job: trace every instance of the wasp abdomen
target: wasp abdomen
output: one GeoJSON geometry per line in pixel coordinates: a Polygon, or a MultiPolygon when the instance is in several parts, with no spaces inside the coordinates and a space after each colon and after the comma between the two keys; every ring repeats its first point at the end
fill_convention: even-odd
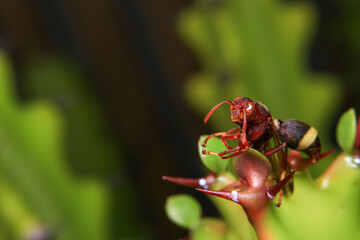
{"type": "Polygon", "coordinates": [[[274,124],[280,139],[285,142],[288,147],[295,150],[303,152],[310,156],[315,156],[321,153],[321,146],[317,131],[315,128],[303,122],[296,120],[285,120],[283,121],[275,119],[274,124]]]}

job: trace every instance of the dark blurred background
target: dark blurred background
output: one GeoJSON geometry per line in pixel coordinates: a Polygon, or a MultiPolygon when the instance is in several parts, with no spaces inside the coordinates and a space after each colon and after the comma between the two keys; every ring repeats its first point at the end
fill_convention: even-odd
{"type": "MultiPolygon", "coordinates": [[[[63,114],[65,121],[64,147],[66,155],[66,163],[72,175],[79,179],[94,178],[105,185],[109,195],[107,227],[110,239],[175,239],[186,236],[186,232],[170,222],[165,215],[164,204],[167,196],[177,193],[189,193],[196,196],[204,205],[206,215],[217,214],[204,196],[191,190],[161,181],[161,175],[195,177],[205,174],[198,159],[197,142],[199,135],[215,131],[202,123],[204,114],[196,113],[184,98],[184,83],[191,74],[200,70],[202,65],[199,59],[181,38],[176,25],[178,13],[195,3],[189,0],[155,1],[127,0],[64,0],[1,0],[0,5],[0,31],[1,48],[8,56],[12,64],[17,96],[25,105],[39,98],[51,101],[63,114]]],[[[331,1],[318,0],[312,1],[317,12],[317,26],[308,51],[307,63],[311,71],[328,73],[334,76],[344,90],[340,108],[335,109],[337,116],[350,107],[360,108],[359,94],[360,32],[359,2],[354,0],[335,0],[331,1]]],[[[337,117],[328,120],[334,125],[337,117]]],[[[215,6],[221,0],[211,0],[215,6]]]]}

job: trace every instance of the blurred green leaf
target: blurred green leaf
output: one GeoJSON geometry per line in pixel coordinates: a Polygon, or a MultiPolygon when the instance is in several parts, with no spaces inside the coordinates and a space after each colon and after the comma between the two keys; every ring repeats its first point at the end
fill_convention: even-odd
{"type": "Polygon", "coordinates": [[[355,110],[352,108],[347,111],[341,116],[336,129],[336,138],[339,145],[343,150],[343,151],[349,155],[351,155],[353,151],[354,144],[356,135],[356,115],[355,110]]]}
{"type": "Polygon", "coordinates": [[[21,105],[15,99],[12,84],[13,79],[11,66],[4,54],[0,52],[0,140],[1,144],[0,159],[0,173],[26,203],[31,211],[53,229],[61,239],[95,239],[108,239],[107,232],[107,194],[102,184],[97,181],[88,179],[87,180],[75,179],[65,164],[62,142],[63,123],[61,117],[54,107],[44,102],[38,102],[27,105],[21,105]]]}
{"type": "Polygon", "coordinates": [[[31,99],[44,99],[52,103],[58,108],[62,115],[64,123],[64,142],[69,164],[75,169],[76,173],[82,176],[93,175],[102,176],[117,167],[115,165],[122,161],[121,154],[108,126],[106,115],[83,73],[77,64],[66,58],[47,54],[30,58],[26,63],[23,74],[24,82],[24,95],[31,99]]]}
{"type": "MultiPolygon", "coordinates": [[[[218,174],[224,172],[228,167],[230,163],[231,165],[231,160],[229,159],[222,159],[218,156],[212,155],[208,155],[202,154],[202,150],[205,148],[202,145],[204,141],[208,136],[206,135],[202,135],[204,136],[201,136],[198,142],[198,148],[200,157],[204,165],[211,171],[218,174]]],[[[205,150],[218,153],[221,152],[228,150],[226,147],[219,138],[213,137],[215,138],[212,138],[207,142],[205,150]]]]}
{"type": "Polygon", "coordinates": [[[305,174],[295,174],[295,191],[292,197],[283,199],[281,208],[272,207],[269,212],[267,222],[267,229],[274,235],[274,239],[281,240],[289,239],[300,240],[306,239],[329,240],[333,240],[342,239],[346,240],[357,239],[360,237],[360,226],[357,224],[360,220],[360,190],[359,186],[360,182],[360,169],[356,166],[348,165],[348,156],[342,154],[337,158],[329,169],[315,182],[305,174]]]}
{"type": "Polygon", "coordinates": [[[37,228],[40,228],[42,224],[38,218],[29,210],[27,205],[24,200],[20,198],[19,194],[11,188],[11,186],[4,181],[4,179],[0,178],[0,195],[1,193],[0,202],[0,222],[2,227],[7,229],[0,229],[7,237],[1,238],[0,239],[23,239],[26,233],[28,233],[37,228]]]}
{"type": "Polygon", "coordinates": [[[239,240],[239,238],[231,232],[228,231],[226,224],[222,221],[217,219],[211,218],[206,218],[201,220],[199,225],[192,231],[191,232],[191,239],[196,240],[239,240]]]}
{"type": "Polygon", "coordinates": [[[101,101],[78,64],[71,59],[66,57],[49,53],[30,57],[26,61],[22,77],[24,86],[23,94],[30,99],[43,99],[53,104],[62,113],[64,137],[63,142],[66,157],[65,161],[78,177],[93,177],[104,179],[113,187],[109,201],[111,210],[109,230],[118,238],[130,238],[142,235],[146,229],[140,206],[141,204],[130,176],[130,172],[122,153],[121,148],[109,126],[107,115],[101,105],[101,101]]]}
{"type": "Polygon", "coordinates": [[[168,198],[165,206],[166,212],[169,218],[176,224],[182,227],[189,229],[194,229],[198,224],[200,220],[202,210],[200,204],[194,198],[189,195],[183,194],[178,194],[180,195],[175,195],[168,198]]]}

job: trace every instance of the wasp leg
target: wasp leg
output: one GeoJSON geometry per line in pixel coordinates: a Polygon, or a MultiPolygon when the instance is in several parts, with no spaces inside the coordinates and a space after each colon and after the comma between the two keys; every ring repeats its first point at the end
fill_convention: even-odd
{"type": "MultiPolygon", "coordinates": [[[[280,175],[280,182],[285,178],[287,165],[287,153],[288,148],[285,142],[284,143],[269,150],[264,153],[265,156],[269,156],[277,152],[283,148],[285,147],[284,156],[284,157],[282,160],[281,167],[282,171],[280,175]]],[[[278,203],[275,205],[278,207],[280,207],[282,202],[283,195],[283,191],[282,188],[279,192],[279,196],[278,203]]]]}
{"type": "Polygon", "coordinates": [[[239,138],[240,137],[240,133],[239,132],[235,132],[235,133],[226,134],[222,136],[221,135],[221,139],[223,143],[228,149],[232,149],[233,148],[229,146],[227,140],[235,140],[239,138]]]}
{"type": "MultiPolygon", "coordinates": [[[[236,156],[249,150],[249,142],[247,141],[246,134],[247,121],[245,109],[243,109],[243,124],[241,134],[240,132],[235,132],[236,130],[239,131],[240,129],[241,128],[236,128],[229,131],[233,132],[229,134],[226,137],[226,139],[231,140],[239,139],[239,144],[234,148],[230,148],[229,150],[218,153],[206,151],[204,149],[202,152],[203,154],[216,155],[217,155],[223,159],[225,159],[236,156]]],[[[225,145],[229,146],[226,144],[225,144],[225,145]]]]}
{"type": "Polygon", "coordinates": [[[223,159],[225,159],[233,157],[245,152],[248,151],[249,147],[249,143],[247,140],[246,135],[247,121],[245,109],[243,109],[243,127],[242,125],[241,139],[239,135],[240,133],[239,131],[236,136],[239,140],[239,144],[235,147],[237,148],[232,149],[219,153],[219,156],[223,159]]]}
{"type": "Polygon", "coordinates": [[[206,145],[209,139],[213,138],[214,137],[222,136],[228,133],[226,132],[218,132],[220,133],[215,133],[208,136],[204,141],[202,145],[202,147],[206,147],[206,145]]]}
{"type": "Polygon", "coordinates": [[[286,143],[284,141],[284,143],[280,145],[268,150],[269,151],[264,152],[263,155],[268,156],[272,155],[273,154],[274,154],[279,151],[283,148],[286,147],[286,143]]]}
{"type": "MultiPolygon", "coordinates": [[[[283,191],[282,188],[279,192],[279,196],[278,203],[275,205],[278,207],[280,207],[282,202],[283,195],[283,191]]],[[[282,181],[285,177],[286,172],[285,170],[281,173],[281,177],[280,181],[282,181]]]]}
{"type": "Polygon", "coordinates": [[[224,151],[219,153],[208,151],[203,150],[202,153],[202,154],[207,155],[215,155],[221,157],[223,159],[225,159],[236,156],[242,153],[247,151],[249,149],[249,145],[248,144],[244,146],[240,145],[239,145],[235,148],[224,151]]]}
{"type": "Polygon", "coordinates": [[[215,137],[221,136],[221,138],[225,146],[226,146],[230,149],[232,147],[228,146],[228,145],[225,139],[226,138],[228,137],[226,136],[230,136],[232,135],[240,130],[240,127],[238,127],[233,129],[232,129],[226,132],[221,132],[212,134],[207,137],[204,141],[202,145],[204,147],[206,147],[206,145],[209,139],[215,137]]]}
{"type": "Polygon", "coordinates": [[[229,150],[223,152],[217,153],[209,151],[202,150],[202,154],[209,155],[215,155],[219,156],[224,159],[226,159],[221,156],[224,155],[229,154],[233,152],[234,151],[239,151],[239,144],[236,148],[232,148],[227,144],[227,140],[234,140],[239,139],[241,135],[240,134],[239,132],[238,132],[230,134],[224,135],[223,134],[222,139],[224,144],[229,150]]]}
{"type": "MultiPolygon", "coordinates": [[[[223,143],[228,149],[232,149],[228,144],[227,140],[233,140],[237,138],[237,137],[233,139],[232,138],[234,134],[229,134],[221,136],[221,139],[223,143]]],[[[235,136],[237,136],[236,134],[235,136]]]]}
{"type": "Polygon", "coordinates": [[[249,145],[243,146],[243,148],[242,149],[240,145],[239,144],[236,148],[232,149],[219,153],[219,156],[223,159],[225,159],[233,157],[245,152],[248,151],[249,147],[249,145]]]}

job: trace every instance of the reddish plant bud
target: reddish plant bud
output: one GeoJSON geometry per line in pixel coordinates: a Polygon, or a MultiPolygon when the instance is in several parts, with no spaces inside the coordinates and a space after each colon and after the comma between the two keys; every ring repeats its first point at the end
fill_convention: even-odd
{"type": "MultiPolygon", "coordinates": [[[[250,185],[243,190],[239,191],[220,191],[200,189],[197,188],[196,190],[219,197],[232,201],[241,205],[247,215],[249,220],[254,226],[258,236],[260,240],[266,239],[264,232],[265,230],[263,222],[263,217],[267,205],[276,195],[288,182],[294,175],[295,170],[281,181],[275,185],[266,189],[265,182],[261,185],[254,187],[250,185]]],[[[250,176],[252,176],[258,179],[257,173],[250,176]]]]}
{"type": "Polygon", "coordinates": [[[238,156],[234,157],[234,168],[239,177],[247,182],[249,186],[253,188],[257,187],[264,186],[271,172],[272,168],[270,163],[268,159],[263,155],[255,150],[251,149],[250,150],[238,156]]]}

